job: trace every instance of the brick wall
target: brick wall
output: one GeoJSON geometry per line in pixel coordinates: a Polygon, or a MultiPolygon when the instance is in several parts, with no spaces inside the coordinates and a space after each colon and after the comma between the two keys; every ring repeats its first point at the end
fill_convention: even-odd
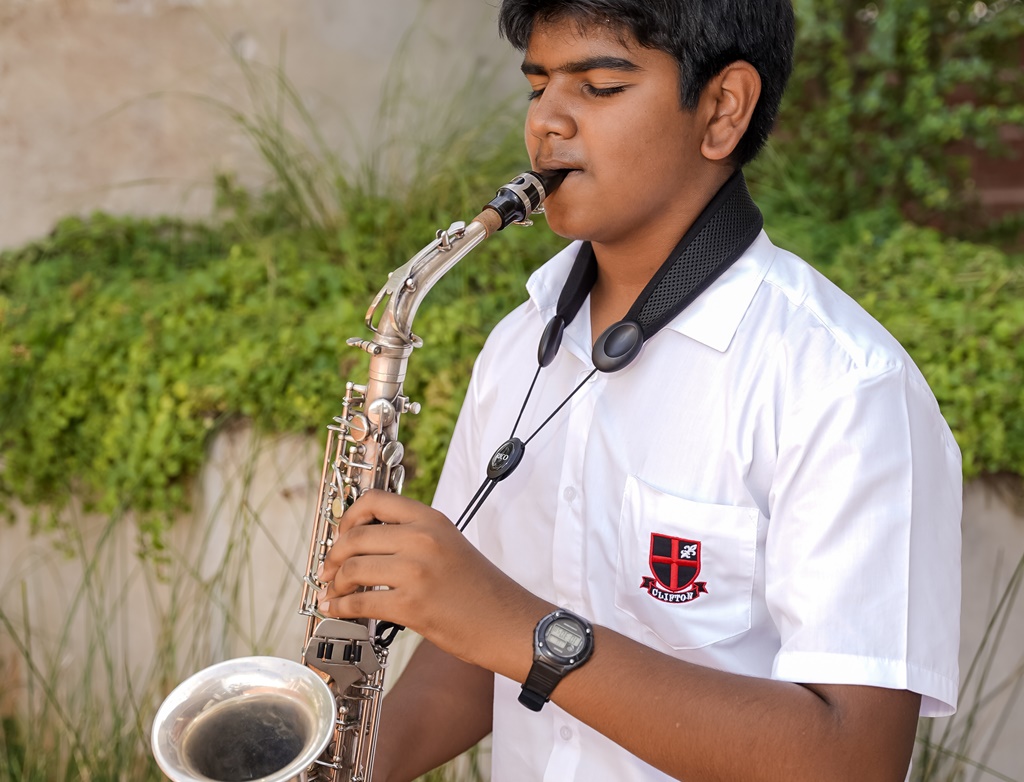
{"type": "Polygon", "coordinates": [[[972,157],[972,174],[979,192],[981,202],[986,212],[994,216],[999,216],[1024,210],[1024,128],[1015,127],[1004,129],[1002,136],[1012,152],[1009,157],[994,157],[977,154],[972,157]]]}

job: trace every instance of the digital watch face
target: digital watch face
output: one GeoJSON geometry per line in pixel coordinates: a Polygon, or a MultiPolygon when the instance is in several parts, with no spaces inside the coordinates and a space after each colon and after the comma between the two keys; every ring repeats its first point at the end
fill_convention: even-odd
{"type": "Polygon", "coordinates": [[[585,633],[578,623],[569,618],[561,617],[554,620],[545,632],[544,641],[551,653],[559,657],[572,658],[576,656],[584,649],[586,641],[585,633]]]}

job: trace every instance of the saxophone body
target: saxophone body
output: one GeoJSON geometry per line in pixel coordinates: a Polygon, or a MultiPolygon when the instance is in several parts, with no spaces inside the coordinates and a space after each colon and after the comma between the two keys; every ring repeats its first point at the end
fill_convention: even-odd
{"type": "Polygon", "coordinates": [[[367,383],[347,382],[341,415],[328,427],[328,435],[299,608],[307,620],[299,663],[268,657],[241,658],[209,667],[180,684],[162,704],[153,723],[152,748],[159,766],[173,782],[226,782],[232,780],[323,782],[370,782],[389,646],[400,627],[370,618],[338,619],[326,617],[316,609],[323,584],[317,577],[345,510],[365,491],[376,489],[401,493],[404,481],[404,447],[398,437],[401,417],[420,410],[402,391],[410,355],[423,342],[411,332],[416,312],[431,288],[473,248],[511,223],[525,225],[565,174],[525,172],[501,188],[495,198],[470,223],[455,222],[405,264],[394,271],[367,310],[366,321],[373,337],[349,339],[348,344],[370,354],[367,383]]]}

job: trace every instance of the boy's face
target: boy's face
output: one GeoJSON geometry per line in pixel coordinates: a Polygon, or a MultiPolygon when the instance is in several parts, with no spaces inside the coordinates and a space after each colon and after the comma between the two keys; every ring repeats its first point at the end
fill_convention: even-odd
{"type": "Polygon", "coordinates": [[[525,127],[526,144],[534,169],[574,169],[545,204],[549,224],[558,235],[610,245],[627,243],[651,230],[674,230],[676,240],[705,204],[692,202],[696,198],[692,185],[709,177],[708,162],[700,153],[704,130],[701,106],[694,112],[684,111],[680,104],[678,63],[667,53],[642,47],[616,30],[593,24],[582,30],[572,19],[535,25],[524,57],[523,70],[533,89],[525,127]]]}

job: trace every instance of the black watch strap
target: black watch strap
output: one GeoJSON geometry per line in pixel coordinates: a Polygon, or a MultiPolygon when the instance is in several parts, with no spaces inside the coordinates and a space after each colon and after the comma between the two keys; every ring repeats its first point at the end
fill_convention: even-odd
{"type": "Polygon", "coordinates": [[[540,711],[543,706],[549,699],[551,693],[563,676],[563,671],[554,669],[541,660],[535,660],[526,680],[522,687],[518,700],[521,704],[534,711],[540,711]]]}

